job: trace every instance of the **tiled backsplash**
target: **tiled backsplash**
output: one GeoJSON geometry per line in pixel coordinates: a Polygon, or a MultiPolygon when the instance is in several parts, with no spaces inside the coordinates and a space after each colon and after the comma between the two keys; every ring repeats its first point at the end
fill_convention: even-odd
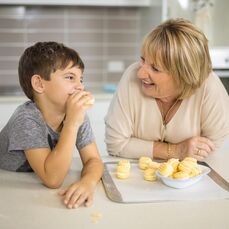
{"type": "Polygon", "coordinates": [[[19,59],[24,49],[38,41],[47,41],[51,40],[61,42],[73,48],[79,52],[86,66],[84,77],[86,86],[91,87],[100,87],[108,83],[116,83],[120,80],[123,70],[131,63],[138,60],[140,43],[142,38],[141,31],[141,9],[136,7],[128,7],[124,8],[116,7],[68,7],[14,6],[0,6],[0,87],[7,86],[19,87],[17,69],[19,59]]]}

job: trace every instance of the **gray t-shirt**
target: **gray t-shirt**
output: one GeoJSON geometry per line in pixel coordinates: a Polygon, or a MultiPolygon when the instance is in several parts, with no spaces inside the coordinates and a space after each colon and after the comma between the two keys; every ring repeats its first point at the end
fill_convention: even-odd
{"type": "MultiPolygon", "coordinates": [[[[0,133],[0,168],[13,171],[21,171],[23,172],[32,170],[25,156],[24,150],[35,148],[54,148],[59,138],[59,133],[54,132],[45,122],[42,115],[40,111],[32,101],[28,101],[18,107],[13,114],[6,125],[0,133]]],[[[88,116],[86,115],[83,123],[80,127],[78,131],[76,142],[76,146],[78,150],[80,150],[87,145],[94,141],[94,137],[88,116]]]]}

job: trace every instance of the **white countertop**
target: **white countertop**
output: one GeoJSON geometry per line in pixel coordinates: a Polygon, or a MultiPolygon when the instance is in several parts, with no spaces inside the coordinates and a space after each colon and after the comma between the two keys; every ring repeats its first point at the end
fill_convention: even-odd
{"type": "MultiPolygon", "coordinates": [[[[31,228],[36,229],[40,228],[57,229],[76,229],[105,228],[116,229],[129,228],[133,229],[146,228],[164,228],[207,229],[229,229],[229,219],[228,215],[229,209],[229,200],[199,201],[176,201],[156,203],[122,204],[113,202],[108,199],[105,193],[102,183],[100,182],[95,193],[93,206],[89,208],[81,207],[78,209],[66,209],[57,193],[58,190],[48,189],[42,185],[34,173],[17,173],[0,170],[0,229],[20,229],[31,228]],[[94,224],[92,215],[98,213],[103,216],[94,224]]],[[[76,180],[76,174],[81,170],[81,164],[78,159],[74,159],[73,165],[65,181],[64,186],[76,180]]],[[[229,173],[229,165],[224,168],[225,173],[229,173]]],[[[114,160],[114,158],[108,157],[104,161],[114,160]]]]}

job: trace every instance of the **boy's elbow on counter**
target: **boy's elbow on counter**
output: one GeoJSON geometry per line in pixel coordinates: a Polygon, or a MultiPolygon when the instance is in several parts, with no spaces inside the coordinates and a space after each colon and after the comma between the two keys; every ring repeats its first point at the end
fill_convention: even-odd
{"type": "Polygon", "coordinates": [[[63,181],[63,180],[53,178],[53,179],[48,180],[44,181],[43,182],[45,186],[52,189],[56,189],[60,187],[62,185],[63,181]]]}

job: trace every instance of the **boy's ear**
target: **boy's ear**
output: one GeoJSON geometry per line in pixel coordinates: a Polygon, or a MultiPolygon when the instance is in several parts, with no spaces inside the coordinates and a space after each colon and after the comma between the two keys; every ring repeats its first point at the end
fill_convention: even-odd
{"type": "Polygon", "coordinates": [[[38,93],[43,93],[44,89],[43,80],[40,75],[33,75],[31,79],[31,84],[33,88],[34,91],[38,93]]]}

